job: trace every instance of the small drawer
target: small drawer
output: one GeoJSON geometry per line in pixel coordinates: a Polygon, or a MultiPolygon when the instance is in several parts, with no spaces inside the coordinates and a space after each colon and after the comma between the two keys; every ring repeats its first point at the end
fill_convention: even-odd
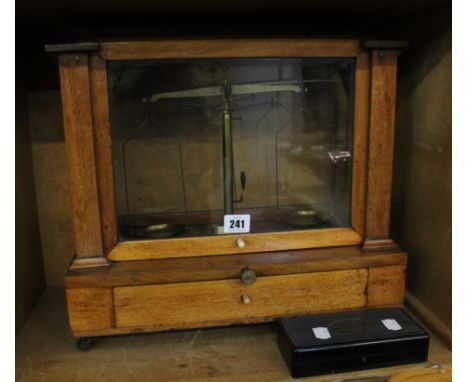
{"type": "Polygon", "coordinates": [[[155,326],[161,330],[173,328],[204,326],[220,324],[267,321],[277,317],[307,314],[318,312],[364,307],[366,303],[366,290],[368,275],[368,269],[338,271],[276,276],[259,277],[253,285],[243,285],[240,280],[227,280],[114,288],[115,319],[117,328],[150,326],[155,326]]]}

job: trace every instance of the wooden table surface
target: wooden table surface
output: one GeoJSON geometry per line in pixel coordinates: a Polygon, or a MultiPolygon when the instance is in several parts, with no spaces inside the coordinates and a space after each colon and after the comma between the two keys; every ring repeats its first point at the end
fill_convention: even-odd
{"type": "MultiPolygon", "coordinates": [[[[271,324],[224,328],[123,336],[100,339],[89,352],[77,351],[68,332],[65,307],[64,291],[60,289],[48,289],[17,337],[16,350],[16,382],[23,382],[108,382],[128,382],[183,381],[198,382],[210,380],[216,382],[241,381],[246,382],[293,381],[277,348],[275,326],[271,324]]],[[[451,352],[434,336],[431,340],[430,354],[428,363],[301,379],[301,381],[332,381],[373,376],[391,376],[390,382],[420,382],[451,381],[451,352]]]]}

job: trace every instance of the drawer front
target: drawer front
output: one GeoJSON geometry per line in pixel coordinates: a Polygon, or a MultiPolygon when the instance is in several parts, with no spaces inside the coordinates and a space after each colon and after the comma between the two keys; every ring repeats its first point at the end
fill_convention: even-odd
{"type": "Polygon", "coordinates": [[[285,316],[363,307],[366,305],[366,291],[368,276],[367,269],[350,270],[279,276],[261,277],[252,285],[246,286],[238,280],[213,281],[114,288],[115,317],[117,328],[149,326],[157,326],[161,328],[193,327],[197,325],[206,326],[219,323],[250,322],[265,320],[285,316]]]}

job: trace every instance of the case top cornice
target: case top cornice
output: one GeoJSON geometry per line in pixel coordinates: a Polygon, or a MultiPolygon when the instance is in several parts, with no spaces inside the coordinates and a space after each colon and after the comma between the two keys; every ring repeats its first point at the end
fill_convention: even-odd
{"type": "Polygon", "coordinates": [[[47,44],[44,46],[45,52],[50,53],[63,53],[86,52],[94,52],[100,50],[99,43],[95,42],[78,42],[80,43],[75,43],[53,44],[47,44]]]}

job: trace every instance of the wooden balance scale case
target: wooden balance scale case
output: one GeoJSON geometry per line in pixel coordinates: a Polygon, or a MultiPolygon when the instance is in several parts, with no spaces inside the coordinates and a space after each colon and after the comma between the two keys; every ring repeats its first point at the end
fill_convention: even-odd
{"type": "Polygon", "coordinates": [[[76,252],[65,278],[69,323],[72,336],[77,338],[266,322],[285,317],[317,313],[403,305],[407,256],[389,237],[397,57],[402,47],[400,43],[350,40],[278,39],[212,39],[208,40],[188,40],[85,43],[46,46],[46,51],[58,53],[59,60],[63,114],[72,206],[76,252]],[[119,241],[113,173],[108,86],[108,63],[129,60],[272,58],[351,58],[355,62],[350,226],[275,232],[119,241]]]}

